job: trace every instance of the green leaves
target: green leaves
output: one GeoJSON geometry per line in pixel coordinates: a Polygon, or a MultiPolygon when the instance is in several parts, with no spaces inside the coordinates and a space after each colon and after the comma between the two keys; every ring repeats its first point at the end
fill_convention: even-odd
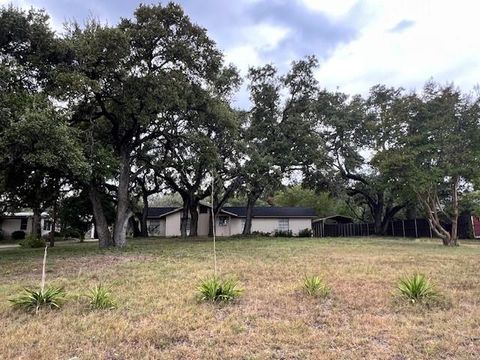
{"type": "Polygon", "coordinates": [[[198,287],[197,290],[199,294],[199,299],[203,301],[220,302],[228,302],[233,300],[242,294],[243,290],[239,287],[239,283],[235,280],[231,279],[221,279],[217,277],[211,277],[202,281],[198,287]]]}
{"type": "Polygon", "coordinates": [[[408,276],[403,277],[399,282],[397,286],[398,291],[400,296],[406,299],[412,303],[418,303],[424,301],[435,299],[439,295],[430,282],[424,275],[419,273],[415,273],[414,275],[408,276]]]}
{"type": "Polygon", "coordinates": [[[25,289],[24,294],[18,297],[10,300],[14,307],[25,310],[31,312],[38,313],[39,310],[43,308],[54,309],[59,309],[63,303],[65,299],[65,292],[63,288],[53,287],[48,287],[43,290],[35,290],[25,289]]]}

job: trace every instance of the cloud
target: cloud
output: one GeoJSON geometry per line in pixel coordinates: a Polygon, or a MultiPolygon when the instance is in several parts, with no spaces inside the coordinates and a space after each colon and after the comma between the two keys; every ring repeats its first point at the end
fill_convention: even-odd
{"type": "Polygon", "coordinates": [[[363,4],[370,9],[376,9],[371,14],[369,23],[362,28],[357,38],[336,48],[329,58],[323,61],[317,75],[321,83],[328,88],[333,89],[337,88],[348,93],[366,93],[371,86],[378,83],[383,83],[390,86],[400,86],[409,89],[420,89],[428,78],[441,82],[452,82],[465,89],[470,89],[479,82],[480,70],[480,41],[477,35],[478,29],[476,17],[479,9],[478,3],[465,0],[451,1],[419,2],[411,0],[405,0],[401,2],[386,2],[378,0],[368,0],[363,4]],[[403,31],[390,31],[403,22],[403,31]],[[414,23],[406,28],[405,18],[414,23]]]}
{"type": "Polygon", "coordinates": [[[393,33],[398,32],[396,33],[401,32],[411,27],[415,24],[415,21],[405,19],[403,20],[402,20],[398,23],[392,28],[388,31],[393,33]]]}

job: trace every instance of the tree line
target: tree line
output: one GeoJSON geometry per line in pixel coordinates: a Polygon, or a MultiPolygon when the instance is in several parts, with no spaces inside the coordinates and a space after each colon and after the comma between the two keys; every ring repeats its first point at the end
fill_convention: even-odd
{"type": "Polygon", "coordinates": [[[429,80],[420,92],[376,84],[366,95],[351,95],[322,88],[314,76],[320,64],[313,55],[294,61],[285,74],[272,64],[250,68],[244,79],[235,67],[224,62],[223,55],[205,29],[193,23],[178,4],[171,3],[164,5],[140,5],[131,17],[122,19],[115,25],[106,25],[94,19],[67,24],[62,35],[52,31],[46,11],[33,9],[26,11],[10,6],[0,9],[0,213],[28,207],[34,212],[34,233],[40,233],[40,213],[49,208],[55,220],[60,215],[80,230],[93,219],[101,247],[126,245],[126,229],[130,221],[137,235],[147,236],[147,215],[150,197],[165,190],[179,194],[183,204],[181,232],[187,234],[187,217],[190,222],[190,236],[197,236],[198,203],[212,199],[215,215],[234,197],[243,198],[247,211],[244,234],[250,234],[253,207],[261,200],[281,189],[285,181],[292,177],[305,188],[336,198],[344,198],[358,217],[374,222],[375,234],[384,234],[390,221],[401,212],[422,212],[445,245],[457,244],[457,224],[463,201],[474,197],[478,179],[480,103],[478,93],[461,91],[452,84],[441,85],[429,80]],[[248,109],[236,109],[231,100],[243,81],[248,85],[250,104],[248,109]],[[445,221],[451,224],[451,230],[446,230],[445,221]]]}

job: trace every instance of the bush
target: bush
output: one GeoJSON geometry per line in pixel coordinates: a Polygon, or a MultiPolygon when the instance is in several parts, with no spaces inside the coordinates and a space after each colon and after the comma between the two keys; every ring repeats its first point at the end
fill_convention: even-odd
{"type": "Polygon", "coordinates": [[[100,284],[96,286],[91,290],[87,296],[89,300],[90,308],[95,309],[106,309],[110,310],[116,308],[116,303],[112,297],[110,290],[100,284]]]}
{"type": "Polygon", "coordinates": [[[312,237],[312,229],[308,228],[306,228],[304,229],[299,231],[298,236],[299,237],[312,237]]]}
{"type": "Polygon", "coordinates": [[[293,235],[291,230],[285,231],[279,230],[275,230],[274,235],[276,237],[292,237],[293,235]]]}
{"type": "Polygon", "coordinates": [[[219,302],[226,302],[231,301],[240,296],[243,290],[239,288],[239,283],[233,279],[222,280],[217,277],[213,277],[205,279],[201,282],[198,288],[199,296],[200,300],[204,301],[219,302]]]}
{"type": "Polygon", "coordinates": [[[15,308],[17,308],[37,313],[41,308],[58,309],[60,308],[65,299],[65,292],[62,288],[50,287],[43,290],[33,290],[25,289],[25,294],[15,299],[10,300],[15,308]]]}
{"type": "Polygon", "coordinates": [[[12,232],[11,237],[15,240],[21,240],[25,239],[26,234],[25,232],[21,230],[17,230],[17,231],[12,232]]]}
{"type": "Polygon", "coordinates": [[[312,276],[310,277],[306,276],[304,280],[303,285],[304,290],[308,295],[316,297],[325,297],[329,295],[331,291],[331,290],[326,284],[322,278],[318,276],[312,276]]]}
{"type": "Polygon", "coordinates": [[[416,273],[411,276],[407,276],[399,280],[397,287],[399,293],[401,297],[405,299],[414,304],[428,300],[432,300],[437,298],[438,294],[434,287],[426,277],[422,274],[416,273]]]}
{"type": "Polygon", "coordinates": [[[44,239],[35,235],[31,234],[29,234],[22,240],[19,243],[20,246],[26,248],[38,248],[45,247],[46,244],[44,239]]]}
{"type": "Polygon", "coordinates": [[[270,232],[254,231],[250,234],[253,236],[264,237],[270,237],[271,235],[271,233],[270,232]]]}
{"type": "Polygon", "coordinates": [[[63,231],[62,234],[65,238],[69,238],[80,239],[81,237],[81,232],[76,229],[72,228],[68,228],[63,231]]]}

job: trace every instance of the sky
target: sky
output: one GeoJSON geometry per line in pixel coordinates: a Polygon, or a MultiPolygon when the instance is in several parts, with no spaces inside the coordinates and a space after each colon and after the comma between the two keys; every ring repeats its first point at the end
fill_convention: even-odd
{"type": "MultiPolygon", "coordinates": [[[[192,20],[207,29],[210,36],[224,53],[226,61],[235,64],[244,76],[250,66],[274,63],[283,71],[287,71],[290,63],[307,55],[315,55],[321,63],[316,75],[322,87],[352,94],[366,94],[373,85],[380,83],[389,86],[401,86],[408,90],[420,90],[427,80],[433,79],[441,83],[453,82],[467,92],[480,83],[480,23],[478,19],[480,1],[471,0],[273,0],[178,0],[192,20]]],[[[63,22],[75,19],[80,22],[91,15],[113,25],[122,17],[129,17],[140,2],[131,0],[0,0],[0,4],[10,3],[25,8],[34,7],[46,9],[52,19],[52,26],[61,31],[63,22]]],[[[248,96],[244,87],[236,96],[235,102],[241,107],[248,106],[248,96]]]]}

